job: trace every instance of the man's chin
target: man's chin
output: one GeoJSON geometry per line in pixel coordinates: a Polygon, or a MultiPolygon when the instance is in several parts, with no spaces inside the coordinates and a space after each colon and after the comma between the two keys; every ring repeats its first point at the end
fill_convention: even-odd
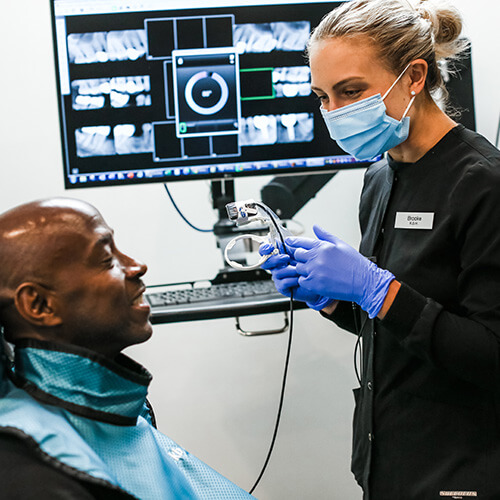
{"type": "Polygon", "coordinates": [[[143,343],[150,339],[153,333],[153,329],[152,324],[148,321],[147,325],[146,325],[139,331],[134,332],[130,337],[130,343],[127,345],[134,345],[143,343]]]}

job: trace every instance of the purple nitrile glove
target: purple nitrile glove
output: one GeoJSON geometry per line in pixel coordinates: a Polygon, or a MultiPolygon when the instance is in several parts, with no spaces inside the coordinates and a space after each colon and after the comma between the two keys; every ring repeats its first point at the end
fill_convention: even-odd
{"type": "Polygon", "coordinates": [[[367,312],[370,318],[376,317],[382,306],[394,276],[388,271],[380,268],[353,248],[335,236],[327,232],[318,226],[314,226],[314,232],[318,239],[290,237],[286,239],[287,248],[293,253],[293,257],[296,262],[296,271],[300,276],[297,284],[313,293],[334,299],[354,302],[367,312]]]}
{"type": "MultiPolygon", "coordinates": [[[[271,272],[276,289],[282,294],[289,297],[293,294],[293,299],[304,302],[311,308],[315,310],[320,310],[332,303],[332,299],[321,296],[299,286],[298,282],[299,276],[295,269],[296,262],[286,254],[281,253],[273,255],[261,265],[262,268],[271,272]]],[[[274,248],[271,244],[263,243],[258,250],[261,255],[267,255],[273,252],[274,248]]]]}

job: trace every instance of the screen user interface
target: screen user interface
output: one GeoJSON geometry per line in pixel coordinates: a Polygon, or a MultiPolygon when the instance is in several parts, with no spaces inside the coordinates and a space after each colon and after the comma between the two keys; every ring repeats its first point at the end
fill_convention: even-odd
{"type": "Polygon", "coordinates": [[[226,6],[224,1],[137,0],[120,2],[104,0],[53,0],[55,46],[58,71],[66,188],[77,187],[204,178],[230,178],[240,176],[338,169],[359,166],[354,159],[341,151],[329,137],[310,87],[310,73],[304,53],[310,32],[327,12],[339,4],[334,2],[260,3],[249,1],[226,6]]]}

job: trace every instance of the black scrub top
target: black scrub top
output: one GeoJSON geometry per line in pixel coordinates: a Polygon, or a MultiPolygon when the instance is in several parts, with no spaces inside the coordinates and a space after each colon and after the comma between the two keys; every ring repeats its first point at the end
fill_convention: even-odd
{"type": "MultiPolygon", "coordinates": [[[[481,136],[458,125],[418,161],[412,164],[395,162],[389,157],[367,169],[360,203],[361,253],[374,258],[380,267],[390,270],[403,285],[384,320],[366,321],[363,330],[363,374],[361,387],[355,390],[355,406],[352,469],[365,494],[365,499],[438,499],[461,492],[483,499],[500,499],[500,152],[481,136]]],[[[351,304],[342,303],[329,318],[350,331],[354,331],[351,304]]]]}

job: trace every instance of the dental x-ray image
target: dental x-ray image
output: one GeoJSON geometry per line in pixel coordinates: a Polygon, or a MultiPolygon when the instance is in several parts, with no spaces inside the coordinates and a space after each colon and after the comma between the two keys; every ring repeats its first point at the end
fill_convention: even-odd
{"type": "Polygon", "coordinates": [[[131,124],[125,124],[114,126],[115,149],[117,154],[131,154],[153,152],[152,125],[149,123],[145,123],[139,128],[131,124]]]}
{"type": "Polygon", "coordinates": [[[116,155],[114,140],[111,134],[112,130],[111,126],[102,125],[100,126],[87,126],[75,130],[75,135],[77,151],[77,155],[80,157],[87,157],[111,155],[116,155]]]}
{"type": "Polygon", "coordinates": [[[142,28],[141,30],[130,30],[86,33],[70,34],[67,39],[68,53],[69,63],[78,64],[103,63],[111,61],[134,61],[146,55],[146,32],[142,28]]]}
{"type": "Polygon", "coordinates": [[[239,138],[241,146],[255,146],[301,142],[311,142],[314,138],[314,122],[312,113],[290,113],[279,115],[258,115],[242,119],[242,128],[239,138]]]}
{"type": "Polygon", "coordinates": [[[89,157],[144,153],[149,153],[153,151],[152,124],[146,123],[139,127],[132,124],[123,124],[117,125],[113,128],[107,125],[82,127],[75,131],[75,135],[77,151],[77,155],[82,158],[89,157]]]}
{"type": "Polygon", "coordinates": [[[260,24],[240,24],[235,26],[234,31],[234,44],[240,54],[249,53],[268,53],[274,51],[304,51],[311,29],[310,23],[306,21],[297,21],[295,22],[276,22],[260,24]]]}
{"type": "Polygon", "coordinates": [[[308,96],[311,94],[310,79],[310,69],[306,66],[299,66],[295,67],[289,67],[273,68],[272,77],[275,97],[280,97],[293,98],[299,96],[308,96]]]}
{"type": "Polygon", "coordinates": [[[150,83],[150,76],[131,76],[129,77],[122,77],[78,80],[74,80],[71,84],[73,109],[78,110],[83,110],[100,109],[109,107],[116,108],[120,108],[132,106],[151,106],[150,83]]]}

